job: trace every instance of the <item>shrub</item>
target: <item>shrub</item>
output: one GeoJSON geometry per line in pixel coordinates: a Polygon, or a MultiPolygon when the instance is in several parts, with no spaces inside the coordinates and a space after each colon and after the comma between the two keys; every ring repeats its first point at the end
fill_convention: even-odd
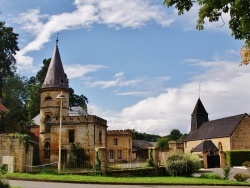
{"type": "Polygon", "coordinates": [[[4,164],[0,167],[0,170],[1,174],[6,174],[8,171],[8,165],[4,164]]]}
{"type": "Polygon", "coordinates": [[[249,168],[250,166],[250,161],[245,161],[242,165],[246,167],[247,168],[249,168]]]}
{"type": "Polygon", "coordinates": [[[227,167],[226,165],[223,169],[223,178],[224,180],[228,180],[230,177],[230,173],[231,175],[230,170],[231,172],[231,167],[227,165],[227,167]]]}
{"type": "Polygon", "coordinates": [[[0,178],[0,188],[10,188],[10,186],[8,182],[4,179],[0,178]]]}
{"type": "Polygon", "coordinates": [[[200,178],[211,179],[222,179],[222,178],[219,174],[215,173],[205,173],[201,174],[200,178]]]}
{"type": "Polygon", "coordinates": [[[237,181],[242,182],[247,181],[245,180],[249,179],[249,175],[242,173],[236,173],[234,176],[234,177],[237,181]]]}
{"type": "Polygon", "coordinates": [[[166,162],[166,169],[170,176],[190,176],[195,172],[199,170],[200,166],[200,161],[198,157],[193,155],[181,153],[175,153],[170,156],[169,157],[166,162]]]}

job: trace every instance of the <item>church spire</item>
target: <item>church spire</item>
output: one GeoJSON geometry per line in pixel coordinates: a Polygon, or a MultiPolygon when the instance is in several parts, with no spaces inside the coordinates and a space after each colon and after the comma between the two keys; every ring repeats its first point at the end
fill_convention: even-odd
{"type": "Polygon", "coordinates": [[[57,36],[56,45],[52,58],[50,63],[49,66],[44,82],[42,86],[42,89],[55,88],[63,89],[67,89],[69,88],[68,83],[67,75],[65,74],[61,60],[61,59],[58,47],[58,38],[57,36]]]}
{"type": "Polygon", "coordinates": [[[208,122],[209,121],[208,118],[208,114],[201,101],[199,97],[198,99],[192,114],[191,115],[191,132],[198,129],[204,122],[208,122]]]}

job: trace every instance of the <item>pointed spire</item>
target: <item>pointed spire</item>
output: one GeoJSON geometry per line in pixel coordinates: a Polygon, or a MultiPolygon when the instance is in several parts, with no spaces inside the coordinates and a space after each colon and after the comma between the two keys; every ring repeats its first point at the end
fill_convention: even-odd
{"type": "Polygon", "coordinates": [[[203,104],[200,99],[199,97],[196,104],[196,105],[193,111],[192,115],[199,114],[208,114],[204,106],[203,105],[203,104]]]}
{"type": "Polygon", "coordinates": [[[204,122],[208,122],[209,121],[208,116],[208,114],[199,97],[198,99],[192,114],[191,115],[191,132],[197,130],[204,122]]]}
{"type": "Polygon", "coordinates": [[[58,37],[56,41],[56,46],[50,63],[49,66],[44,82],[42,86],[42,89],[51,88],[62,88],[67,89],[69,88],[68,83],[67,75],[65,74],[61,60],[61,59],[58,47],[58,37]]]}

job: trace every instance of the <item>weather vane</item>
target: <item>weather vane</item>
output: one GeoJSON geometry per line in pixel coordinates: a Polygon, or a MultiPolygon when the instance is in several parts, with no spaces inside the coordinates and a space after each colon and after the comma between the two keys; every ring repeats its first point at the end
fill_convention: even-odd
{"type": "Polygon", "coordinates": [[[199,83],[199,90],[198,88],[199,92],[199,99],[200,97],[201,85],[199,83]]]}
{"type": "Polygon", "coordinates": [[[56,45],[58,44],[59,38],[58,40],[59,33],[57,33],[56,45]]]}

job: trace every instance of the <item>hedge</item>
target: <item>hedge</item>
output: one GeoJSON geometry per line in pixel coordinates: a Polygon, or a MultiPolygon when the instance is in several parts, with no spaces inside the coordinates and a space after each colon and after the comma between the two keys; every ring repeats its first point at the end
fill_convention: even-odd
{"type": "Polygon", "coordinates": [[[238,151],[234,150],[236,151],[227,151],[225,152],[226,156],[226,161],[227,165],[232,166],[230,167],[235,166],[242,166],[242,164],[246,161],[250,161],[250,151],[248,150],[236,150],[238,151]]]}

